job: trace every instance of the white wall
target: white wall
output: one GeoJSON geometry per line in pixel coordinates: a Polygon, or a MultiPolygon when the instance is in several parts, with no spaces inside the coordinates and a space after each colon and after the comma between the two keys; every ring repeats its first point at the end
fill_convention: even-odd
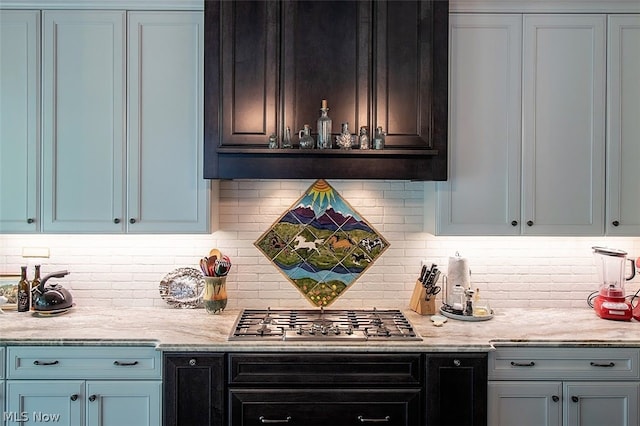
{"type": "MultiPolygon", "coordinates": [[[[120,307],[165,305],[158,292],[158,284],[164,276],[175,268],[189,266],[197,268],[198,260],[213,247],[218,247],[232,258],[233,268],[228,280],[229,307],[312,307],[304,298],[252,244],[292,204],[303,194],[314,181],[220,181],[220,230],[208,235],[0,235],[0,271],[19,271],[20,265],[28,264],[31,274],[35,260],[22,258],[22,247],[49,247],[51,257],[40,261],[44,274],[59,269],[69,269],[71,274],[59,282],[72,290],[76,304],[120,307]]],[[[640,238],[492,237],[437,237],[423,232],[424,183],[402,181],[330,181],[330,184],[390,242],[391,246],[375,264],[343,295],[330,307],[407,307],[423,259],[437,264],[446,271],[447,259],[457,251],[470,261],[473,285],[497,307],[585,306],[586,297],[597,285],[590,249],[592,245],[605,245],[626,250],[633,257],[640,257],[640,238]]],[[[628,293],[640,287],[640,276],[627,284],[628,293]]]]}

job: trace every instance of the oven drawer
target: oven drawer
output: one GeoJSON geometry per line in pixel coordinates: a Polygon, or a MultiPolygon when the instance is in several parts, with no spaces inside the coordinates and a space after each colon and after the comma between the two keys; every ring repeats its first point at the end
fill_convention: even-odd
{"type": "Polygon", "coordinates": [[[639,370],[640,348],[593,348],[575,347],[569,348],[511,347],[499,348],[489,354],[489,380],[551,379],[556,380],[578,379],[599,380],[637,380],[640,376],[639,370]]]}
{"type": "Polygon", "coordinates": [[[284,423],[290,425],[314,426],[341,425],[361,425],[370,422],[379,422],[385,425],[407,426],[420,424],[421,389],[369,389],[365,391],[349,389],[319,390],[297,389],[295,390],[270,389],[230,389],[229,396],[231,410],[229,423],[234,426],[243,426],[262,425],[268,423],[284,423]]]}
{"type": "Polygon", "coordinates": [[[420,386],[422,382],[421,377],[421,354],[349,354],[339,353],[311,354],[289,353],[267,354],[263,353],[247,354],[229,354],[229,383],[233,385],[293,385],[306,386],[310,384],[317,385],[346,386],[380,385],[387,386],[420,386]]]}

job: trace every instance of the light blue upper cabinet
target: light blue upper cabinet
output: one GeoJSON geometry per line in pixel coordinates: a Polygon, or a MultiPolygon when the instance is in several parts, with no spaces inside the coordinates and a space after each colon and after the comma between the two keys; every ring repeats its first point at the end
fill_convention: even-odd
{"type": "Polygon", "coordinates": [[[525,15],[523,22],[523,162],[522,205],[523,235],[603,235],[604,227],[606,61],[606,15],[552,14],[548,15],[525,15]]]}
{"type": "Polygon", "coordinates": [[[0,10],[0,233],[13,232],[36,232],[39,228],[39,174],[40,101],[40,11],[0,10]]]}
{"type": "Polygon", "coordinates": [[[202,178],[203,163],[203,12],[130,12],[128,18],[128,168],[128,232],[207,232],[209,225],[209,183],[202,178]]]}
{"type": "Polygon", "coordinates": [[[426,220],[441,235],[604,235],[605,138],[606,14],[450,14],[450,132],[449,181],[437,183],[435,220],[426,220]]]}
{"type": "Polygon", "coordinates": [[[609,15],[608,20],[608,45],[607,120],[607,220],[606,230],[608,235],[640,236],[640,199],[638,188],[640,180],[640,14],[633,15],[609,15]]]}
{"type": "Polygon", "coordinates": [[[450,51],[449,106],[449,181],[437,183],[437,233],[445,235],[520,235],[520,224],[521,86],[522,16],[506,14],[495,15],[451,14],[449,24],[450,51]]]}
{"type": "Polygon", "coordinates": [[[125,31],[126,13],[121,11],[61,11],[43,11],[43,219],[42,230],[46,232],[122,232],[125,228],[125,76],[125,31]]]}
{"type": "Polygon", "coordinates": [[[43,11],[43,232],[146,233],[204,233],[209,231],[209,207],[210,183],[202,178],[203,138],[203,13],[195,11],[128,12],[118,11],[60,11],[43,11]]]}

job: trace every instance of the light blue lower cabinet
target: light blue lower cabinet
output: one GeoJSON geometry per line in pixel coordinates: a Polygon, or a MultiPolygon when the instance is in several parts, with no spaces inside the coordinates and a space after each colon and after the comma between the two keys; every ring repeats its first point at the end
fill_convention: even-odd
{"type": "Polygon", "coordinates": [[[9,346],[6,353],[6,392],[2,426],[54,424],[73,426],[157,426],[161,424],[161,394],[162,390],[160,354],[154,347],[66,346],[9,346]]]}
{"type": "Polygon", "coordinates": [[[156,426],[161,424],[160,409],[161,381],[92,381],[70,380],[8,380],[7,385],[7,394],[8,406],[3,416],[8,426],[13,424],[28,425],[37,425],[48,423],[75,426],[156,426]]]}
{"type": "Polygon", "coordinates": [[[3,414],[1,419],[0,417],[0,425],[3,426],[7,423],[6,422],[4,418],[6,411],[5,400],[4,396],[5,382],[4,380],[0,380],[0,410],[3,414]]]}

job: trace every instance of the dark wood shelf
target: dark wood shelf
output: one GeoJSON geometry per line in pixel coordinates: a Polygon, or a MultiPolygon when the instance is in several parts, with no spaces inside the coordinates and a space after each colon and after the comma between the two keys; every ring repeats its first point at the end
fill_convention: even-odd
{"type": "Polygon", "coordinates": [[[391,149],[375,150],[371,149],[367,150],[355,149],[348,150],[336,149],[300,149],[296,147],[287,149],[273,149],[258,147],[244,148],[246,147],[219,147],[217,150],[218,155],[233,154],[267,155],[270,156],[297,156],[322,157],[326,156],[347,157],[362,157],[360,156],[375,157],[406,156],[438,156],[438,149],[416,149],[412,148],[408,149],[396,148],[391,149]]]}

